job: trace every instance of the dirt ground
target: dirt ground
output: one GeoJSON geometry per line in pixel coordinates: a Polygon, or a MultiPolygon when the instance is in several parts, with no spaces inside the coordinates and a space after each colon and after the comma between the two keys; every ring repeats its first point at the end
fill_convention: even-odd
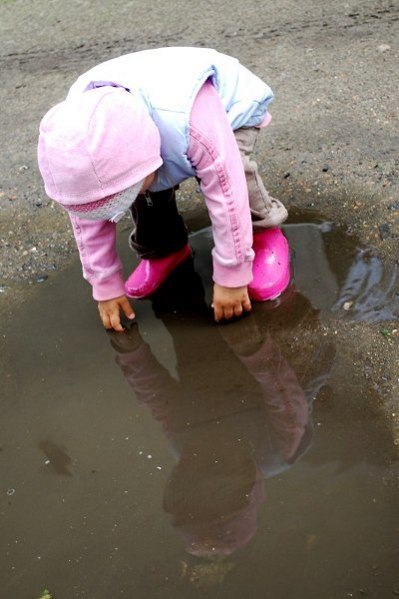
{"type": "MultiPolygon", "coordinates": [[[[45,195],[36,164],[36,145],[39,120],[49,107],[64,98],[69,86],[80,73],[99,62],[127,52],[167,45],[209,46],[233,55],[270,84],[277,96],[272,107],[273,122],[258,144],[257,155],[268,189],[294,212],[315,211],[327,220],[343,226],[381,257],[389,270],[398,261],[399,216],[398,171],[398,70],[399,6],[392,0],[338,0],[333,3],[320,0],[223,2],[165,2],[76,0],[66,3],[59,0],[0,0],[1,129],[0,233],[1,253],[0,292],[0,314],[3,319],[15,315],[25,306],[30,293],[45,293],[45,284],[52,274],[78,258],[67,218],[45,195]]],[[[399,362],[397,320],[384,323],[342,323],[338,334],[354,356],[358,377],[365,373],[365,363],[370,381],[392,427],[394,444],[399,444],[398,366],[399,362]]],[[[201,200],[190,183],[182,191],[182,210],[188,214],[205,212],[201,200]]]]}

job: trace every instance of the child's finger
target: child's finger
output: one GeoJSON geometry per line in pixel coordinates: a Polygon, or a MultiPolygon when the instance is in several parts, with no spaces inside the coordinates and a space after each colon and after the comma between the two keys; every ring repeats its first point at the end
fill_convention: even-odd
{"type": "Polygon", "coordinates": [[[103,325],[105,329],[112,329],[112,327],[108,317],[106,316],[101,315],[101,320],[103,325]]]}
{"type": "Polygon", "coordinates": [[[224,312],[224,318],[228,320],[232,318],[234,314],[234,310],[232,306],[225,306],[224,309],[223,314],[224,312]]]}
{"type": "Polygon", "coordinates": [[[99,306],[99,315],[101,320],[104,327],[104,328],[108,329],[112,328],[110,323],[109,318],[106,312],[104,312],[99,306]]]}
{"type": "Polygon", "coordinates": [[[111,319],[109,317],[105,317],[103,320],[103,324],[104,328],[108,330],[112,330],[114,328],[112,324],[111,319]]]}
{"type": "Polygon", "coordinates": [[[240,303],[239,303],[234,306],[234,316],[238,317],[242,315],[243,311],[243,305],[240,303]]]}
{"type": "Polygon", "coordinates": [[[214,317],[216,322],[219,322],[223,317],[223,311],[218,305],[212,304],[212,306],[214,310],[214,317]]]}
{"type": "Polygon", "coordinates": [[[127,318],[131,319],[131,320],[135,318],[135,314],[127,298],[125,296],[121,301],[120,305],[123,312],[127,318]]]}
{"type": "Polygon", "coordinates": [[[248,312],[249,311],[251,311],[252,307],[251,301],[248,297],[247,299],[243,301],[242,305],[244,310],[248,312]]]}
{"type": "Polygon", "coordinates": [[[112,328],[116,331],[118,331],[122,332],[124,330],[122,325],[121,324],[120,320],[119,311],[117,312],[113,312],[110,318],[111,328],[112,328]]]}

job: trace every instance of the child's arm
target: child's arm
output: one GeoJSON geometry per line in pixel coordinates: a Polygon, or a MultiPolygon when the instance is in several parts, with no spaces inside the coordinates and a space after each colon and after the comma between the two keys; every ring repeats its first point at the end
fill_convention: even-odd
{"type": "Polygon", "coordinates": [[[127,318],[134,319],[134,313],[125,294],[124,283],[122,275],[122,265],[116,250],[116,225],[108,221],[93,221],[70,215],[72,225],[82,264],[84,278],[92,285],[93,297],[97,301],[100,315],[104,327],[119,331],[123,330],[120,320],[120,311],[124,312],[127,318]]]}
{"type": "Polygon", "coordinates": [[[243,165],[236,141],[222,104],[216,91],[210,83],[206,83],[198,94],[191,113],[190,124],[190,140],[188,156],[196,171],[211,219],[215,246],[212,252],[213,258],[214,298],[213,303],[215,319],[230,318],[234,315],[238,316],[244,311],[250,310],[251,306],[246,287],[252,278],[252,228],[247,187],[243,165]]]}

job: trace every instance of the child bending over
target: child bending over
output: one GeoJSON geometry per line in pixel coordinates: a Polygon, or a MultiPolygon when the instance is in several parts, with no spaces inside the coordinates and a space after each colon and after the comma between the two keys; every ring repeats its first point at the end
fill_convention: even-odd
{"type": "Polygon", "coordinates": [[[48,112],[41,121],[38,151],[38,160],[47,195],[68,211],[79,251],[85,279],[90,282],[103,325],[108,329],[123,330],[120,318],[121,311],[131,320],[135,316],[128,298],[147,298],[161,285],[173,270],[190,256],[187,231],[176,206],[175,190],[183,180],[195,176],[199,182],[211,220],[214,243],[212,252],[214,289],[212,304],[216,321],[236,317],[251,309],[251,301],[265,301],[278,297],[290,283],[289,246],[279,227],[288,214],[281,202],[269,196],[259,176],[257,166],[251,157],[259,130],[270,122],[268,106],[274,95],[269,86],[233,58],[211,49],[171,47],[128,54],[98,65],[78,78],[71,88],[66,99],[48,112]],[[129,209],[135,225],[129,243],[141,258],[138,266],[124,283],[122,275],[122,266],[116,250],[116,223],[129,209]]]}

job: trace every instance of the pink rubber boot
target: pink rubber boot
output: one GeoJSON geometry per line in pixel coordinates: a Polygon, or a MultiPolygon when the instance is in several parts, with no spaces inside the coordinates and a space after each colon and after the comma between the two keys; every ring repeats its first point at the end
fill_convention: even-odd
{"type": "Polygon", "coordinates": [[[254,233],[253,247],[255,254],[253,265],[253,279],[248,288],[248,292],[251,299],[255,301],[264,301],[276,299],[288,286],[290,281],[290,255],[288,242],[282,232],[279,228],[270,228],[263,231],[254,233]]]}
{"type": "Polygon", "coordinates": [[[188,244],[180,250],[162,258],[146,259],[142,259],[136,269],[134,270],[125,283],[125,290],[127,295],[132,298],[141,299],[149,296],[157,290],[173,270],[175,269],[191,255],[191,250],[188,244]]]}

